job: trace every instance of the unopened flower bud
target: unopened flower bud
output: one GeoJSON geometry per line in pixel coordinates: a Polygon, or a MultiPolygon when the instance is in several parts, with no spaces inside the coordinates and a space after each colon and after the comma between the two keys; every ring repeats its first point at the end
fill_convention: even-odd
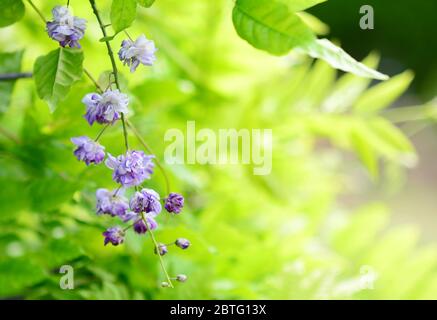
{"type": "Polygon", "coordinates": [[[187,249],[190,245],[190,241],[188,239],[182,238],[178,238],[175,242],[176,246],[177,246],[182,249],[187,249]]]}
{"type": "Polygon", "coordinates": [[[154,253],[157,254],[158,254],[158,250],[157,250],[159,247],[159,255],[163,256],[164,255],[168,252],[167,246],[165,244],[159,243],[157,248],[154,249],[154,253]]]}
{"type": "Polygon", "coordinates": [[[176,280],[180,282],[184,282],[189,278],[184,274],[179,274],[178,276],[177,274],[176,280]]]}

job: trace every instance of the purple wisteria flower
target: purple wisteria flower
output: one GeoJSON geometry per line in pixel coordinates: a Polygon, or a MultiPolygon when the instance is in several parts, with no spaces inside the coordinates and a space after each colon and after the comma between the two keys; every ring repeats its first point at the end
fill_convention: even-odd
{"type": "Polygon", "coordinates": [[[85,161],[86,165],[90,165],[91,163],[98,164],[102,162],[105,156],[104,147],[90,138],[85,136],[80,137],[75,137],[71,138],[71,142],[75,144],[78,148],[74,151],[74,155],[75,155],[79,161],[85,161]]]}
{"type": "Polygon", "coordinates": [[[168,197],[165,200],[165,208],[168,212],[177,214],[180,213],[184,205],[184,197],[181,195],[177,193],[170,193],[168,197]]]}
{"type": "Polygon", "coordinates": [[[85,117],[89,124],[91,125],[95,122],[102,124],[114,123],[116,120],[120,119],[120,113],[128,113],[128,107],[129,99],[127,95],[122,93],[118,90],[107,90],[101,95],[96,93],[92,93],[88,94],[84,97],[82,101],[87,107],[85,117]]]}
{"type": "Polygon", "coordinates": [[[130,66],[130,71],[134,72],[140,63],[147,66],[152,66],[155,60],[156,60],[155,53],[157,50],[155,46],[154,41],[147,39],[144,35],[140,35],[135,41],[128,39],[122,41],[121,48],[118,53],[120,60],[126,65],[130,66]]]}
{"type": "Polygon", "coordinates": [[[124,213],[125,214],[119,215],[120,218],[123,222],[127,222],[132,220],[137,219],[139,218],[138,214],[132,211],[128,210],[124,213]]]}
{"type": "Polygon", "coordinates": [[[150,230],[155,230],[158,226],[158,225],[153,216],[154,215],[148,214],[147,214],[145,218],[146,218],[147,224],[145,223],[143,219],[139,220],[136,222],[135,222],[133,227],[135,232],[139,234],[143,234],[147,232],[149,229],[150,227],[150,230]]]}
{"type": "Polygon", "coordinates": [[[129,151],[124,155],[120,155],[115,157],[108,153],[108,157],[105,163],[107,167],[113,170],[113,180],[116,182],[128,187],[140,185],[145,179],[150,179],[150,177],[153,172],[154,165],[153,161],[154,155],[146,155],[141,151],[129,151]]]}
{"type": "Polygon", "coordinates": [[[190,245],[190,241],[188,239],[182,238],[178,238],[175,242],[176,246],[177,246],[182,249],[187,249],[190,245]]]}
{"type": "Polygon", "coordinates": [[[53,17],[53,21],[47,22],[46,27],[49,37],[59,42],[62,47],[66,47],[66,46],[79,48],[81,47],[78,41],[83,38],[85,32],[86,26],[86,20],[84,19],[72,16],[67,6],[55,6],[52,11],[53,17]]]}
{"type": "Polygon", "coordinates": [[[108,228],[104,233],[103,231],[103,236],[105,237],[104,242],[105,247],[109,242],[116,246],[124,242],[124,240],[125,232],[121,228],[117,226],[117,227],[108,228]]]}
{"type": "Polygon", "coordinates": [[[119,216],[123,221],[127,221],[126,216],[128,215],[128,211],[129,207],[126,199],[121,193],[122,193],[121,189],[117,194],[116,191],[112,192],[106,189],[101,188],[96,191],[96,195],[97,201],[96,208],[97,214],[108,214],[112,216],[119,216]]]}
{"type": "Polygon", "coordinates": [[[134,196],[130,199],[130,206],[131,210],[137,213],[145,212],[147,213],[152,212],[158,214],[161,212],[162,208],[160,201],[160,197],[158,193],[151,189],[144,188],[139,192],[135,192],[134,196]]]}

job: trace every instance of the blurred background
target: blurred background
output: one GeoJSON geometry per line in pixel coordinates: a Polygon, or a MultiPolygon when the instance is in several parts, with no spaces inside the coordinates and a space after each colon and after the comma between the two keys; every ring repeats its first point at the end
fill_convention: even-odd
{"type": "MultiPolygon", "coordinates": [[[[417,6],[411,0],[389,1],[366,1],[354,0],[348,1],[330,0],[328,5],[319,5],[308,10],[330,26],[330,35],[340,41],[344,49],[356,58],[364,58],[370,50],[375,50],[381,54],[381,70],[389,74],[399,73],[406,69],[412,70],[415,75],[413,82],[409,88],[392,107],[413,104],[425,103],[437,95],[437,60],[435,56],[437,49],[437,39],[431,35],[437,30],[436,16],[437,4],[433,1],[423,1],[417,6]],[[375,28],[371,30],[362,30],[357,22],[362,15],[358,10],[364,5],[372,5],[375,15],[375,28]]],[[[369,197],[380,199],[388,202],[394,214],[393,223],[411,222],[419,224],[424,232],[423,241],[436,240],[437,217],[436,213],[437,203],[434,194],[436,187],[434,159],[437,155],[435,138],[436,128],[433,122],[425,120],[410,125],[406,128],[419,156],[419,163],[407,172],[408,183],[404,184],[394,195],[386,195],[378,191],[373,190],[369,191],[369,197]]]]}
{"type": "MultiPolygon", "coordinates": [[[[119,63],[123,88],[132,99],[130,119],[163,162],[165,132],[173,127],[185,131],[187,120],[195,120],[197,128],[264,128],[273,130],[273,170],[269,176],[254,176],[251,165],[167,165],[173,190],[186,195],[184,213],[175,217],[160,215],[156,235],[161,243],[170,243],[180,236],[190,239],[193,247],[184,251],[172,248],[164,258],[171,275],[185,273],[189,279],[172,290],[158,287],[163,278],[150,238],[129,233],[124,245],[117,247],[103,246],[102,232],[118,220],[95,215],[95,190],[100,187],[115,188],[110,171],[102,165],[86,167],[74,158],[70,137],[84,135],[95,136],[101,128],[88,126],[82,116],[85,111],[80,99],[95,88],[86,78],[76,84],[54,113],[37,97],[32,78],[16,81],[11,97],[7,96],[8,88],[0,86],[0,298],[35,299],[437,299],[436,200],[434,196],[437,172],[433,162],[436,154],[437,78],[435,1],[350,1],[330,0],[307,11],[314,16],[306,21],[322,35],[336,41],[355,58],[391,76],[392,80],[382,83],[339,72],[320,61],[313,61],[295,51],[285,57],[274,57],[253,48],[237,36],[231,21],[233,1],[175,0],[157,0],[151,9],[139,9],[137,19],[128,33],[135,38],[143,33],[159,47],[157,63],[151,68],[141,67],[134,75],[119,63]],[[375,12],[375,30],[359,29],[359,7],[372,4],[375,12]],[[75,267],[75,290],[61,290],[59,268],[66,264],[75,267]]],[[[15,25],[0,29],[0,53],[24,50],[20,70],[30,72],[37,57],[57,48],[57,44],[48,38],[37,15],[26,5],[25,18],[15,25]]],[[[87,2],[71,0],[75,15],[88,19],[88,30],[82,42],[85,57],[84,65],[103,84],[110,66],[98,26],[87,2]]],[[[120,124],[106,131],[101,142],[111,154],[121,154],[124,148],[120,124]]],[[[163,176],[157,170],[148,185],[164,196],[165,186],[163,176]]],[[[20,65],[17,53],[11,60],[0,55],[0,72],[11,72],[11,65],[20,65]]],[[[57,1],[34,1],[47,18],[57,1]]],[[[109,3],[97,0],[104,20],[109,21],[109,3]]],[[[123,37],[121,33],[111,42],[117,51],[123,37]]],[[[141,149],[134,136],[130,136],[131,145],[141,149]]]]}

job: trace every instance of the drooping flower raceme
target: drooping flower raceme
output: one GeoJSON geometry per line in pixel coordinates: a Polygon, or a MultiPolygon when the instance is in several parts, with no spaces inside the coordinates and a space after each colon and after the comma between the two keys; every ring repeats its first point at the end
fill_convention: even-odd
{"type": "MultiPolygon", "coordinates": [[[[183,282],[188,278],[184,275],[179,275],[175,278],[170,278],[160,257],[167,254],[170,244],[186,250],[191,245],[187,239],[179,238],[174,242],[169,244],[158,243],[152,231],[158,228],[156,217],[162,212],[161,196],[155,191],[141,186],[146,179],[150,179],[154,168],[154,155],[147,155],[143,152],[129,149],[127,130],[128,126],[133,131],[143,145],[147,148],[136,129],[126,121],[124,114],[128,113],[129,99],[127,95],[120,92],[118,78],[114,75],[114,81],[109,80],[109,85],[104,93],[89,93],[81,100],[86,106],[85,118],[90,126],[96,122],[100,124],[107,124],[98,134],[95,140],[85,136],[71,138],[76,147],[74,154],[80,161],[84,161],[88,165],[102,163],[106,155],[104,147],[97,142],[108,126],[121,118],[126,149],[126,153],[115,157],[108,153],[105,165],[112,170],[112,179],[121,185],[114,191],[102,188],[96,190],[96,214],[117,217],[129,225],[124,227],[112,226],[102,233],[105,246],[110,243],[116,247],[125,241],[126,232],[132,228],[135,233],[142,234],[149,232],[155,247],[155,252],[159,257],[167,281],[162,282],[162,286],[172,286],[171,279],[183,282]],[[133,194],[129,200],[123,194],[129,186],[136,190],[126,191],[133,194]],[[116,84],[117,90],[112,89],[112,84],[116,84]]],[[[53,21],[47,22],[47,31],[50,37],[58,41],[62,47],[80,47],[79,40],[83,38],[86,27],[86,21],[73,16],[66,6],[58,6],[53,9],[53,21]]],[[[154,42],[142,35],[136,40],[124,40],[118,54],[121,61],[130,67],[130,71],[134,72],[140,64],[151,66],[156,61],[155,52],[157,51],[154,42]]],[[[170,193],[164,202],[166,210],[171,213],[180,213],[184,205],[184,199],[182,195],[175,193],[170,193]]],[[[98,14],[94,1],[90,1],[102,30],[105,28],[98,14]]],[[[114,63],[112,50],[108,41],[108,53],[114,63]]],[[[117,66],[113,65],[112,74],[117,75],[117,66]]],[[[100,86],[96,84],[97,90],[101,92],[100,86]]],[[[167,190],[169,186],[166,178],[167,190]]]]}
{"type": "Polygon", "coordinates": [[[116,120],[120,119],[120,113],[128,113],[128,108],[129,99],[127,95],[122,93],[118,90],[107,90],[101,95],[96,93],[92,93],[88,94],[84,97],[82,101],[87,107],[85,117],[89,124],[91,125],[95,122],[102,124],[114,123],[116,120]]]}
{"type": "Polygon", "coordinates": [[[130,66],[130,71],[134,72],[140,63],[144,65],[149,66],[153,65],[154,61],[156,60],[155,53],[157,50],[155,46],[154,41],[148,39],[143,35],[142,35],[134,41],[127,39],[122,41],[121,48],[118,53],[120,60],[126,65],[130,66]]]}
{"type": "Polygon", "coordinates": [[[184,197],[181,195],[177,193],[170,193],[168,197],[165,200],[165,208],[168,212],[177,214],[180,213],[184,205],[184,197]]]}
{"type": "Polygon", "coordinates": [[[85,161],[86,165],[90,165],[91,163],[98,164],[102,162],[105,156],[104,147],[99,144],[88,137],[85,136],[77,137],[71,138],[71,140],[78,148],[74,151],[74,155],[75,155],[79,161],[85,161]]]}
{"type": "Polygon", "coordinates": [[[56,6],[52,11],[53,17],[53,21],[47,22],[46,26],[48,34],[51,38],[59,42],[62,47],[66,47],[66,46],[79,48],[81,47],[78,41],[83,38],[85,32],[86,26],[86,20],[84,19],[72,16],[67,6],[56,6]]]}
{"type": "Polygon", "coordinates": [[[104,233],[103,231],[103,236],[105,237],[104,241],[104,245],[107,245],[109,242],[116,246],[124,242],[125,233],[122,228],[121,228],[117,226],[117,227],[108,228],[104,233]]]}
{"type": "Polygon", "coordinates": [[[147,213],[152,212],[158,214],[161,212],[162,208],[160,201],[160,197],[158,193],[151,189],[142,189],[141,191],[137,191],[131,199],[130,202],[130,206],[131,210],[137,213],[145,212],[147,213]]]}
{"type": "Polygon", "coordinates": [[[153,171],[154,165],[153,161],[154,155],[146,155],[141,151],[128,151],[126,154],[115,157],[108,153],[108,157],[105,163],[107,167],[113,170],[113,180],[118,183],[126,187],[130,187],[140,185],[144,180],[149,179],[153,171]]]}

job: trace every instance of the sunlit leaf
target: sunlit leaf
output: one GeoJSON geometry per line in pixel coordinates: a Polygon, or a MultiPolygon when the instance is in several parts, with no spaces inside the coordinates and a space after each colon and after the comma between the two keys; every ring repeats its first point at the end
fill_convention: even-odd
{"type": "Polygon", "coordinates": [[[300,46],[309,42],[313,41],[315,37],[311,30],[306,26],[298,16],[294,13],[283,3],[276,0],[237,0],[233,12],[233,20],[234,26],[238,34],[256,48],[269,52],[276,55],[282,55],[288,53],[293,47],[300,46]]]}
{"type": "Polygon", "coordinates": [[[406,166],[414,166],[417,161],[417,156],[414,147],[407,137],[403,134],[401,130],[392,124],[388,121],[382,118],[378,118],[370,122],[370,129],[382,140],[396,150],[399,156],[399,160],[406,166]]]}
{"type": "Polygon", "coordinates": [[[282,2],[287,5],[290,10],[295,11],[301,11],[307,9],[316,5],[323,2],[327,1],[328,0],[279,0],[282,2]]]}
{"type": "Polygon", "coordinates": [[[138,4],[144,7],[148,8],[152,6],[154,4],[155,0],[137,0],[138,4]]]}
{"type": "Polygon", "coordinates": [[[328,25],[323,22],[315,16],[308,13],[304,11],[300,12],[297,12],[297,14],[303,21],[306,24],[318,35],[324,35],[328,34],[330,29],[328,25]]]}
{"type": "MultiPolygon", "coordinates": [[[[350,108],[365,90],[371,82],[370,78],[359,77],[353,74],[348,73],[345,74],[337,81],[329,94],[322,104],[322,110],[329,112],[343,112],[350,108]]],[[[372,54],[362,61],[363,64],[373,69],[377,68],[379,61],[379,56],[375,54],[372,54]]]]}
{"type": "Polygon", "coordinates": [[[357,125],[352,130],[351,135],[351,139],[352,145],[355,151],[358,155],[360,159],[367,169],[369,173],[372,178],[377,178],[378,174],[378,161],[376,152],[366,139],[365,135],[362,134],[363,126],[357,125]]]}
{"type": "Polygon", "coordinates": [[[364,77],[372,78],[382,80],[387,80],[388,76],[370,68],[363,64],[357,61],[348,54],[342,49],[326,39],[318,39],[320,40],[313,41],[309,43],[305,46],[302,49],[312,57],[315,58],[322,59],[329,63],[332,67],[364,77]]]}
{"type": "Polygon", "coordinates": [[[136,17],[136,13],[137,1],[135,0],[112,0],[111,12],[110,17],[112,26],[115,32],[118,33],[131,26],[136,17]]]}
{"type": "Polygon", "coordinates": [[[408,71],[404,71],[406,72],[397,75],[388,81],[377,85],[373,87],[360,97],[360,98],[356,103],[354,107],[357,111],[368,113],[374,113],[378,111],[391,105],[400,95],[404,93],[409,86],[414,77],[412,72],[408,71]]]}

